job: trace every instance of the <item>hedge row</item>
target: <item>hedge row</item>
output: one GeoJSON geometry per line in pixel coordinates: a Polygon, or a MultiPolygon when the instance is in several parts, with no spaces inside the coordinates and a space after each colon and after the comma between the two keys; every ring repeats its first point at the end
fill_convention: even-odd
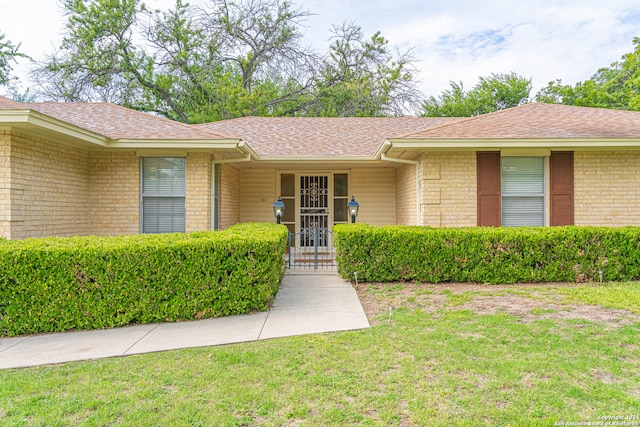
{"type": "Polygon", "coordinates": [[[223,231],[180,234],[96,237],[50,238],[0,242],[0,336],[71,330],[101,329],[131,324],[189,320],[266,310],[277,292],[282,274],[287,232],[286,227],[270,224],[240,224],[223,231]]]}
{"type": "Polygon", "coordinates": [[[360,280],[368,282],[417,281],[432,283],[447,282],[503,283],[544,282],[579,282],[599,280],[599,270],[606,281],[640,280],[640,227],[613,228],[593,227],[473,228],[439,228],[396,226],[375,227],[362,224],[349,225],[336,225],[334,229],[340,275],[351,279],[356,271],[360,280]]]}

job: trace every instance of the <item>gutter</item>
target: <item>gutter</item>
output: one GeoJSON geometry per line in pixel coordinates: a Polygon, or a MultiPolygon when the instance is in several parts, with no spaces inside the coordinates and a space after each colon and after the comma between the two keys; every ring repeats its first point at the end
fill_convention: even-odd
{"type": "Polygon", "coordinates": [[[259,156],[243,141],[239,140],[235,148],[245,154],[245,157],[239,158],[230,159],[212,160],[212,164],[220,164],[235,163],[246,162],[250,161],[255,158],[256,160],[259,156]]]}
{"type": "MultiPolygon", "coordinates": [[[[107,137],[66,122],[35,110],[29,109],[9,109],[5,110],[0,110],[0,125],[23,130],[41,129],[78,140],[88,144],[93,147],[107,147],[109,142],[107,137]]],[[[65,143],[64,138],[61,142],[58,135],[56,141],[65,143]]]]}
{"type": "Polygon", "coordinates": [[[237,163],[251,161],[252,159],[251,154],[246,154],[246,156],[242,158],[227,159],[217,160],[212,160],[213,165],[214,164],[218,164],[237,163]]]}

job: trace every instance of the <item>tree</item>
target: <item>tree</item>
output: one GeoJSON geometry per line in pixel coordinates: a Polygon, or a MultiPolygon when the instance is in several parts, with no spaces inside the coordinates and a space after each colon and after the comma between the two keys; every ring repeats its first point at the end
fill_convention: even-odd
{"type": "Polygon", "coordinates": [[[378,32],[367,42],[358,26],[345,26],[337,32],[329,54],[322,56],[301,46],[302,25],[309,12],[293,8],[287,0],[209,0],[205,8],[193,7],[179,0],[170,11],[149,10],[141,0],[62,0],[67,19],[66,32],[61,46],[34,71],[32,78],[38,83],[42,97],[51,100],[80,101],[107,101],[181,121],[195,123],[251,115],[376,115],[403,114],[411,107],[419,105],[412,59],[408,53],[393,55],[386,41],[378,32]]]}
{"type": "Polygon", "coordinates": [[[66,33],[59,51],[55,52],[33,74],[45,97],[56,100],[77,101],[108,101],[186,122],[235,117],[242,115],[275,113],[280,103],[287,103],[286,90],[300,91],[300,86],[290,84],[291,77],[288,72],[300,73],[309,53],[299,46],[300,33],[299,24],[309,13],[291,9],[289,3],[278,0],[235,2],[228,0],[210,0],[210,11],[192,7],[178,0],[174,9],[167,12],[149,10],[141,0],[64,0],[62,4],[67,15],[66,33]]]}
{"type": "Polygon", "coordinates": [[[8,85],[14,80],[10,73],[13,70],[12,63],[16,63],[18,58],[24,58],[31,59],[26,55],[20,52],[19,53],[20,44],[15,45],[9,40],[6,37],[3,33],[0,33],[0,86],[8,85]]]}
{"type": "Polygon", "coordinates": [[[478,82],[470,91],[465,92],[462,82],[458,83],[450,82],[451,88],[442,92],[438,97],[430,96],[423,104],[424,116],[439,117],[461,117],[474,116],[513,107],[528,103],[533,82],[513,72],[507,74],[493,74],[487,77],[480,77],[478,82]]]}
{"type": "Polygon", "coordinates": [[[636,37],[633,39],[634,51],[622,56],[622,60],[612,63],[610,67],[601,68],[589,79],[583,82],[578,82],[574,86],[562,84],[560,79],[551,82],[536,94],[536,100],[542,102],[616,109],[640,111],[640,38],[636,37]]]}
{"type": "Polygon", "coordinates": [[[329,52],[322,65],[320,75],[317,80],[315,96],[309,104],[307,114],[325,116],[377,116],[400,115],[418,111],[422,95],[416,86],[414,61],[410,51],[398,53],[394,56],[390,50],[386,39],[378,32],[366,41],[360,27],[352,23],[342,25],[333,29],[333,36],[329,52]]]}

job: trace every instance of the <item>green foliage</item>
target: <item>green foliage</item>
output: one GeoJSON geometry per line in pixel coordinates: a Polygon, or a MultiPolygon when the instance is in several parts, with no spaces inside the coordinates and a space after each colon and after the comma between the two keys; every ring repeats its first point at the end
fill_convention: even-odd
{"type": "Polygon", "coordinates": [[[374,227],[363,224],[335,226],[339,271],[343,277],[353,277],[353,272],[357,272],[359,280],[370,282],[407,281],[412,280],[431,283],[448,282],[503,283],[532,282],[579,282],[598,279],[600,269],[606,281],[636,280],[640,278],[640,228],[634,227],[615,228],[593,227],[486,228],[438,228],[399,226],[374,227]]]}
{"type": "Polygon", "coordinates": [[[20,52],[19,51],[20,44],[15,45],[9,40],[5,40],[6,36],[0,32],[0,86],[8,84],[11,82],[12,78],[10,74],[12,70],[12,63],[14,62],[19,58],[29,58],[28,56],[20,52]]]}
{"type": "Polygon", "coordinates": [[[332,116],[404,114],[411,104],[419,105],[413,58],[407,54],[394,55],[385,39],[377,32],[369,41],[365,40],[359,27],[347,26],[336,36],[328,54],[323,56],[302,46],[303,22],[311,13],[293,8],[292,2],[278,0],[245,1],[211,0],[200,8],[179,0],[169,11],[151,10],[140,0],[64,0],[62,4],[67,20],[62,46],[32,73],[44,99],[60,101],[106,101],[188,123],[199,123],[246,116],[332,116]]]}
{"type": "Polygon", "coordinates": [[[590,79],[583,82],[578,82],[575,86],[565,85],[559,79],[551,82],[537,93],[536,98],[537,102],[558,103],[570,105],[640,111],[640,38],[636,37],[633,39],[634,51],[622,56],[622,60],[612,63],[610,67],[605,67],[598,70],[590,79]]]}
{"type": "Polygon", "coordinates": [[[451,82],[451,89],[443,91],[438,98],[432,96],[423,103],[424,116],[435,117],[470,117],[518,106],[529,102],[532,81],[512,72],[507,74],[493,74],[487,77],[480,77],[480,81],[469,91],[465,92],[462,83],[451,82]]]}
{"type": "Polygon", "coordinates": [[[409,52],[401,54],[396,58],[389,50],[388,41],[378,31],[367,41],[360,27],[353,24],[344,24],[340,27],[334,27],[334,34],[328,55],[323,64],[320,76],[317,80],[314,96],[307,109],[307,115],[316,116],[339,116],[360,117],[401,115],[409,111],[414,112],[418,110],[420,94],[415,89],[413,59],[409,52]]]}
{"type": "Polygon", "coordinates": [[[0,336],[84,329],[99,329],[133,324],[208,318],[267,309],[279,287],[286,244],[286,228],[270,224],[240,224],[223,231],[179,234],[124,236],[103,238],[87,237],[31,239],[16,241],[3,241],[0,247],[0,336]]]}

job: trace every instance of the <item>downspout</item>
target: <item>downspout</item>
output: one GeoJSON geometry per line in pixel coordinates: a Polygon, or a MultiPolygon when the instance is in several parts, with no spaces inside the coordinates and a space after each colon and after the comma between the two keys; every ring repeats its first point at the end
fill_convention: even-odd
{"type": "Polygon", "coordinates": [[[415,165],[416,169],[415,175],[416,183],[416,225],[420,225],[420,191],[420,170],[419,166],[420,162],[415,160],[402,159],[390,157],[383,153],[381,153],[381,160],[387,161],[407,164],[411,164],[415,165]]]}

